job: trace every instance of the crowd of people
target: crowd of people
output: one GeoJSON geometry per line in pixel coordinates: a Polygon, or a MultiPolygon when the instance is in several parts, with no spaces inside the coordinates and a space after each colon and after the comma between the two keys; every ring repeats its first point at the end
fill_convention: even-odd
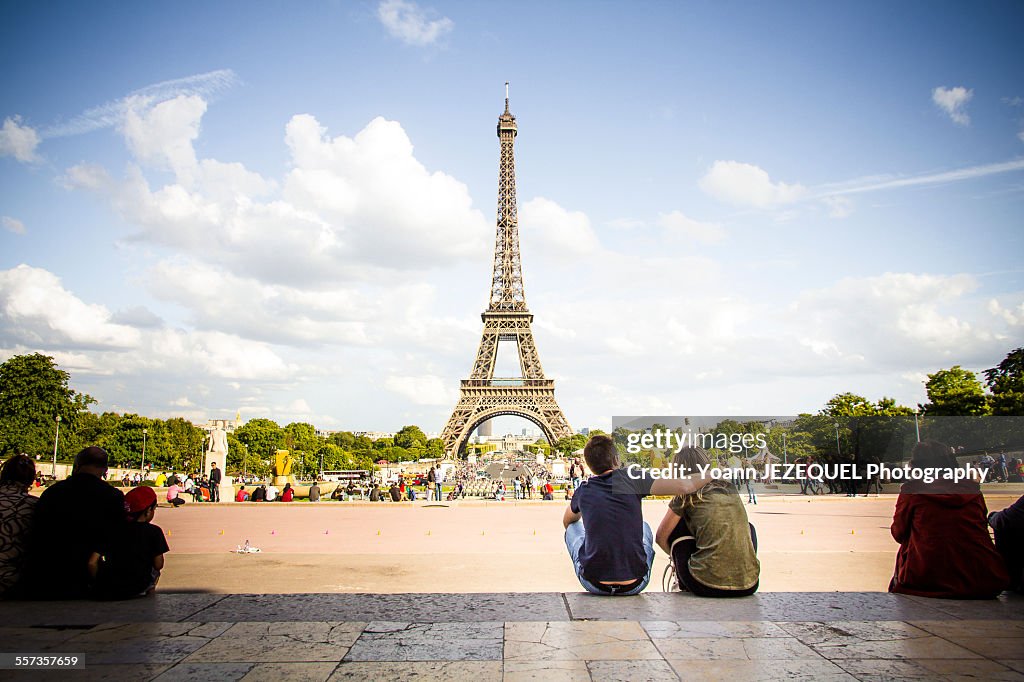
{"type": "MultiPolygon", "coordinates": [[[[657,547],[670,557],[667,586],[705,597],[747,596],[758,590],[760,574],[756,528],[749,521],[737,484],[700,475],[662,479],[643,469],[622,467],[613,439],[599,434],[588,441],[583,456],[593,475],[584,480],[584,469],[573,462],[565,497],[570,501],[563,515],[566,546],[580,584],[589,592],[606,595],[635,595],[648,586],[657,547]],[[641,500],[648,495],[672,496],[656,534],[642,518],[641,500]]],[[[0,469],[0,597],[40,599],[100,598],[120,599],[153,593],[169,550],[162,530],[154,522],[158,498],[152,486],[136,485],[125,493],[105,481],[109,461],[104,449],[89,446],[77,454],[71,476],[48,487],[38,498],[28,493],[39,481],[34,461],[25,455],[12,456],[0,469]]],[[[897,499],[890,533],[899,546],[889,591],[931,598],[992,599],[1007,589],[1024,591],[1024,496],[1002,511],[989,514],[977,479],[948,477],[904,482],[897,499]]],[[[914,446],[909,468],[952,472],[959,467],[953,448],[928,439],[914,446]]],[[[176,507],[183,502],[180,495],[219,488],[220,472],[215,464],[209,477],[166,476],[167,501],[176,507]]],[[[234,497],[236,501],[293,501],[295,490],[289,482],[280,490],[272,484],[259,484],[250,491],[243,484],[234,497]]],[[[519,500],[538,494],[552,500],[552,484],[528,472],[512,479],[512,493],[519,500]]],[[[416,499],[415,487],[399,474],[385,491],[374,481],[367,495],[371,501],[416,499]]],[[[689,446],[675,454],[677,471],[703,471],[712,460],[704,449],[689,446]]],[[[444,477],[439,465],[418,478],[430,499],[440,499],[444,477]]],[[[463,489],[468,469],[454,470],[449,499],[463,489]]],[[[352,481],[331,495],[354,496],[357,490],[352,481]]],[[[308,491],[312,502],[321,499],[318,481],[308,491]]]]}
{"type": "Polygon", "coordinates": [[[7,460],[0,470],[0,596],[8,598],[45,599],[71,599],[84,598],[121,599],[150,594],[155,590],[168,548],[163,531],[153,523],[157,505],[156,492],[149,486],[132,487],[127,494],[104,481],[108,468],[108,454],[100,447],[88,447],[76,454],[71,476],[50,486],[37,498],[27,493],[36,476],[34,460],[24,455],[16,455],[7,460]]]}
{"type": "MultiPolygon", "coordinates": [[[[748,519],[737,486],[723,480],[698,476],[669,479],[652,477],[648,470],[622,468],[613,439],[603,435],[591,437],[584,450],[584,459],[594,475],[579,485],[564,513],[565,543],[579,582],[589,592],[606,595],[636,595],[650,583],[656,545],[670,556],[670,568],[676,588],[704,597],[745,596],[756,591],[760,582],[756,530],[748,519]],[[648,495],[672,495],[656,535],[642,518],[641,500],[648,495]]],[[[914,479],[901,485],[890,533],[899,545],[894,572],[888,588],[891,592],[938,598],[992,599],[1007,589],[1024,590],[1024,497],[1000,512],[989,514],[978,481],[968,477],[955,482],[951,476],[928,483],[914,479]]],[[[953,472],[959,465],[950,446],[930,439],[914,446],[910,468],[953,472]]],[[[682,448],[674,459],[679,471],[694,472],[711,462],[707,452],[700,448],[682,448]]]]}

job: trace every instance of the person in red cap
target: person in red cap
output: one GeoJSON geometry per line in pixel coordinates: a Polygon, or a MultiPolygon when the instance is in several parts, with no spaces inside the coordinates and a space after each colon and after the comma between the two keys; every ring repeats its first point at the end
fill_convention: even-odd
{"type": "Polygon", "coordinates": [[[128,492],[123,499],[127,519],[120,532],[116,534],[105,554],[94,553],[90,559],[90,572],[95,580],[97,597],[107,599],[124,599],[151,594],[155,589],[164,565],[164,554],[169,551],[162,529],[152,522],[157,504],[156,494],[150,486],[139,486],[128,492]]]}

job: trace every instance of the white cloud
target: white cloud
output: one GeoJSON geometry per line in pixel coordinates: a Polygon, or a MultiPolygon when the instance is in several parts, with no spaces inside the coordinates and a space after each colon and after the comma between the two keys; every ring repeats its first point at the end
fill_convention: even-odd
{"type": "Polygon", "coordinates": [[[848,198],[841,196],[826,196],[823,200],[828,209],[829,216],[838,219],[843,219],[849,217],[853,212],[853,202],[848,198]]]}
{"type": "Polygon", "coordinates": [[[68,121],[55,124],[42,131],[42,138],[64,137],[122,125],[127,111],[133,108],[137,109],[144,108],[156,103],[174,99],[180,96],[198,96],[205,99],[235,85],[239,80],[231,69],[222,69],[214,71],[156,83],[134,91],[122,98],[108,102],[92,108],[73,118],[68,121]]]}
{"type": "Polygon", "coordinates": [[[960,86],[949,88],[941,86],[933,89],[932,94],[932,99],[935,104],[950,117],[953,122],[965,126],[969,125],[970,119],[966,111],[966,106],[973,96],[973,90],[960,86]]]}
{"type": "Polygon", "coordinates": [[[1015,306],[1011,303],[1009,307],[1005,307],[996,299],[991,299],[988,304],[988,310],[992,315],[997,316],[1002,319],[1008,324],[1012,326],[1020,326],[1024,325],[1024,300],[1015,306]]]}
{"type": "Polygon", "coordinates": [[[25,234],[25,227],[22,221],[9,216],[3,216],[0,220],[0,224],[9,231],[16,234],[25,234]]]}
{"type": "Polygon", "coordinates": [[[46,270],[20,265],[12,269],[0,272],[0,319],[3,323],[0,338],[33,345],[41,345],[48,348],[135,348],[140,342],[140,333],[131,327],[112,323],[110,311],[101,305],[86,304],[64,288],[58,277],[46,270]]]}
{"type": "Polygon", "coordinates": [[[1010,161],[969,167],[947,171],[904,177],[876,176],[852,181],[821,186],[816,196],[820,198],[927,185],[948,183],[975,179],[993,175],[1024,170],[1024,158],[1010,161]]]}
{"type": "Polygon", "coordinates": [[[148,167],[172,170],[180,182],[189,185],[197,165],[193,144],[199,133],[200,122],[207,108],[206,102],[197,95],[180,95],[175,98],[160,102],[151,107],[147,106],[145,100],[133,98],[128,101],[122,125],[122,130],[129,149],[139,162],[148,167]]]}
{"type": "Polygon", "coordinates": [[[386,378],[384,385],[386,389],[418,405],[454,407],[458,397],[458,392],[454,386],[437,375],[398,376],[392,375],[386,378]]]}
{"type": "Polygon", "coordinates": [[[7,156],[12,156],[19,161],[27,163],[37,161],[36,149],[40,141],[40,137],[36,130],[29,126],[21,124],[20,116],[6,118],[0,131],[0,157],[7,156]]]}
{"type": "Polygon", "coordinates": [[[593,253],[600,248],[600,243],[591,226],[589,218],[582,211],[569,211],[550,199],[538,197],[523,204],[519,211],[519,225],[530,250],[556,260],[568,256],[581,256],[593,253]]]}
{"type": "Polygon", "coordinates": [[[770,208],[795,202],[807,196],[807,191],[802,185],[773,182],[767,172],[758,166],[739,162],[717,160],[699,182],[699,186],[704,192],[721,201],[760,208],[770,208]]]}
{"type": "Polygon", "coordinates": [[[715,243],[721,241],[725,235],[725,231],[719,224],[701,222],[688,217],[678,210],[665,214],[659,214],[658,223],[669,235],[682,237],[705,243],[715,243]]]}
{"type": "Polygon", "coordinates": [[[403,0],[382,0],[378,6],[377,13],[378,18],[390,34],[409,45],[424,46],[434,44],[453,30],[455,24],[450,18],[428,19],[427,15],[416,3],[403,0]]]}
{"type": "Polygon", "coordinates": [[[139,230],[133,237],[168,246],[244,277],[306,285],[356,278],[379,277],[382,270],[403,271],[443,267],[467,258],[485,258],[489,228],[483,214],[474,208],[466,185],[442,172],[430,172],[413,156],[413,146],[400,124],[377,117],[353,137],[329,138],[313,116],[297,115],[287,124],[285,140],[291,152],[292,168],[280,184],[247,170],[242,164],[195,157],[194,144],[206,104],[196,96],[181,96],[148,108],[129,110],[123,130],[127,144],[142,166],[130,166],[124,181],[112,180],[103,168],[84,164],[68,169],[63,179],[67,187],[88,189],[107,197],[125,220],[139,230]],[[176,182],[153,188],[145,172],[149,168],[174,170],[176,182]]]}

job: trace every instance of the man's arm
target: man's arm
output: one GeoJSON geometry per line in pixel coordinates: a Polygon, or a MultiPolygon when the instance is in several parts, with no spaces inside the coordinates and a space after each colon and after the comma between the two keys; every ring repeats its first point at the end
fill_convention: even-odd
{"type": "Polygon", "coordinates": [[[698,491],[713,479],[700,476],[692,476],[687,478],[669,479],[662,478],[653,481],[651,487],[650,495],[665,496],[688,495],[698,491]]]}
{"type": "Polygon", "coordinates": [[[563,526],[566,528],[573,523],[581,519],[581,514],[577,512],[572,512],[571,504],[567,506],[563,516],[563,526]]]}
{"type": "Polygon", "coordinates": [[[670,547],[669,538],[672,532],[678,525],[681,518],[674,510],[668,509],[660,524],[655,538],[656,544],[664,550],[667,554],[670,553],[670,547]]]}

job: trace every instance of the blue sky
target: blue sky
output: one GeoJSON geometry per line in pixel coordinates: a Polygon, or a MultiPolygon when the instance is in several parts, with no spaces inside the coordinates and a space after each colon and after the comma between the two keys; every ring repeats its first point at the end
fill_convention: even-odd
{"type": "Polygon", "coordinates": [[[812,412],[840,390],[923,403],[923,375],[954,364],[984,370],[1021,344],[1024,323],[1021,226],[1024,211],[1024,51],[1018,38],[1024,10],[1018,3],[516,3],[385,2],[273,3],[4,3],[0,8],[0,221],[0,357],[39,350],[53,355],[105,409],[204,419],[235,414],[311,421],[321,427],[390,430],[409,422],[440,431],[476,351],[493,241],[498,149],[494,129],[508,79],[519,128],[517,167],[526,290],[542,360],[572,426],[608,426],[612,415],[812,412]]]}

